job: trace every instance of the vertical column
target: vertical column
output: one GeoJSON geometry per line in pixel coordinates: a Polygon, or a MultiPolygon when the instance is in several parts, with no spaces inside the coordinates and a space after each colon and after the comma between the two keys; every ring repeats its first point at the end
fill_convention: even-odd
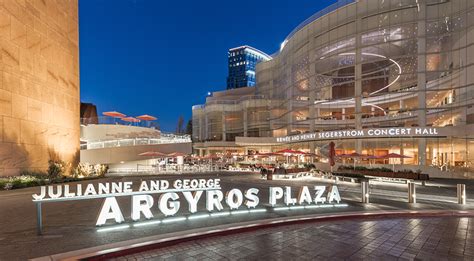
{"type": "Polygon", "coordinates": [[[222,112],[222,141],[226,141],[226,130],[227,132],[226,127],[227,127],[226,124],[226,113],[224,109],[222,112]]]}
{"type": "Polygon", "coordinates": [[[411,182],[408,182],[408,202],[411,203],[416,203],[416,190],[415,183],[411,182]]]}
{"type": "Polygon", "coordinates": [[[361,183],[361,191],[362,203],[369,203],[369,183],[370,182],[364,181],[362,182],[361,183]]]}
{"type": "MultiPolygon", "coordinates": [[[[425,38],[426,30],[426,4],[425,0],[418,0],[419,9],[418,13],[418,17],[417,48],[418,48],[417,55],[417,84],[418,106],[418,126],[422,127],[426,127],[426,36],[425,38]]],[[[421,137],[418,141],[418,165],[426,165],[426,139],[421,137]]]]}
{"type": "Polygon", "coordinates": [[[210,135],[209,131],[210,133],[209,124],[209,117],[206,111],[205,110],[204,115],[205,132],[205,136],[204,138],[205,140],[209,140],[210,139],[210,135]]]}
{"type": "Polygon", "coordinates": [[[288,83],[286,87],[287,89],[287,98],[288,102],[287,109],[288,114],[287,115],[287,135],[290,135],[293,129],[293,91],[292,76],[291,63],[288,63],[288,67],[286,73],[288,83]]]}
{"type": "Polygon", "coordinates": [[[346,112],[345,108],[342,108],[342,120],[346,120],[346,112]]]}
{"type": "MultiPolygon", "coordinates": [[[[309,51],[309,63],[310,61],[309,69],[310,73],[309,82],[309,92],[308,94],[309,98],[309,102],[308,107],[309,105],[308,118],[310,119],[309,124],[309,132],[313,133],[314,131],[315,133],[315,117],[316,119],[315,110],[315,104],[314,104],[316,100],[316,87],[317,89],[316,83],[315,70],[316,72],[315,63],[315,59],[316,55],[314,50],[309,51]]],[[[310,47],[314,47],[314,38],[312,37],[310,41],[310,47]]],[[[314,148],[311,152],[313,153],[314,152],[314,148]]],[[[313,146],[314,147],[314,143],[313,146]]]]}
{"type": "MultiPolygon", "coordinates": [[[[355,129],[362,129],[362,59],[361,54],[362,56],[361,41],[362,22],[361,18],[356,18],[356,38],[355,61],[355,86],[354,90],[355,106],[355,129]]],[[[358,138],[355,142],[355,149],[357,153],[361,153],[362,148],[362,141],[358,138]]]]}
{"type": "Polygon", "coordinates": [[[458,204],[466,204],[466,191],[465,184],[457,184],[457,194],[458,204]]]}
{"type": "Polygon", "coordinates": [[[267,102],[268,116],[270,120],[268,120],[269,128],[269,136],[272,137],[274,136],[273,131],[275,128],[274,120],[272,119],[274,116],[272,112],[274,102],[273,104],[274,95],[273,93],[274,87],[273,80],[270,80],[269,84],[268,97],[265,98],[267,98],[267,102]]]}
{"type": "Polygon", "coordinates": [[[244,108],[243,109],[243,127],[244,137],[247,137],[248,135],[248,115],[247,104],[245,103],[243,103],[244,108]]]}

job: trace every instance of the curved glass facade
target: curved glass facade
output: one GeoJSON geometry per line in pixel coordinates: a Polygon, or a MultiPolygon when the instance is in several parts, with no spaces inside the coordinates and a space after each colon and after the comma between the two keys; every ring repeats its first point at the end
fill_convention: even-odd
{"type": "MultiPolygon", "coordinates": [[[[240,108],[225,117],[207,122],[209,129],[213,130],[213,123],[223,126],[225,131],[248,137],[279,137],[333,130],[403,127],[422,127],[453,128],[452,135],[443,138],[395,137],[372,139],[341,139],[336,142],[337,149],[344,153],[357,152],[376,155],[392,152],[410,155],[411,159],[405,159],[405,164],[433,166],[438,168],[467,170],[471,168],[474,146],[471,135],[461,134],[456,129],[469,129],[474,121],[474,63],[474,1],[464,0],[363,0],[353,3],[346,1],[336,4],[337,8],[302,27],[285,40],[280,51],[272,60],[257,65],[255,95],[262,98],[235,102],[240,108]],[[222,124],[223,120],[229,124],[222,124]]],[[[313,141],[283,145],[308,150],[324,149],[327,141],[313,141]]],[[[214,140],[213,131],[207,140],[214,140]]],[[[223,111],[230,107],[222,103],[223,111]]],[[[209,111],[208,118],[213,119],[213,115],[209,111]]],[[[223,133],[222,128],[216,132],[223,133]]]]}

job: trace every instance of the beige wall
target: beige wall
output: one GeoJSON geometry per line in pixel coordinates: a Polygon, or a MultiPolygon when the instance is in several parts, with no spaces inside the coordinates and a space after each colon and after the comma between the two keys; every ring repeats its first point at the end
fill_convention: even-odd
{"type": "Polygon", "coordinates": [[[192,144],[190,143],[159,144],[153,145],[144,145],[132,146],[116,147],[97,149],[80,150],[81,161],[82,162],[93,164],[116,164],[121,162],[125,162],[143,160],[150,159],[154,157],[149,157],[139,156],[140,152],[141,153],[152,151],[159,152],[167,154],[175,152],[179,152],[187,154],[192,154],[192,144]]]}
{"type": "Polygon", "coordinates": [[[50,153],[58,154],[64,161],[71,161],[78,155],[79,145],[79,69],[78,4],[77,0],[0,0],[0,168],[0,176],[16,175],[23,169],[46,169],[50,153]]]}
{"type": "Polygon", "coordinates": [[[102,124],[92,124],[90,125],[83,125],[80,127],[81,131],[81,140],[90,141],[97,141],[112,140],[132,138],[160,138],[161,131],[155,129],[142,127],[122,125],[102,124]]]}

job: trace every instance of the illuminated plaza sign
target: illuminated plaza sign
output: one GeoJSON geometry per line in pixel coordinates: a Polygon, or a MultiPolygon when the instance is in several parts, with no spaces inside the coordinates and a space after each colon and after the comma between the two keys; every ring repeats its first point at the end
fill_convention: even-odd
{"type": "MultiPolygon", "coordinates": [[[[122,208],[118,205],[117,196],[131,196],[131,217],[132,221],[139,221],[143,216],[146,220],[154,218],[153,211],[159,211],[165,216],[175,216],[183,205],[187,206],[190,214],[198,212],[198,201],[205,200],[205,212],[221,212],[226,205],[230,210],[242,208],[253,209],[260,205],[259,189],[251,188],[244,190],[236,188],[223,192],[220,185],[220,179],[179,179],[170,183],[168,180],[153,180],[141,182],[135,191],[133,182],[112,182],[93,184],[77,184],[71,187],[67,184],[58,185],[42,186],[39,194],[32,195],[35,203],[104,198],[103,203],[96,222],[96,226],[102,226],[109,220],[114,220],[117,224],[125,221],[122,208]],[[160,194],[157,201],[150,195],[160,194]]],[[[305,186],[300,187],[298,194],[293,196],[291,186],[283,187],[269,187],[267,205],[274,207],[279,203],[283,203],[287,206],[294,205],[308,206],[313,205],[327,205],[335,202],[339,203],[341,199],[337,186],[315,186],[311,187],[305,186]]]]}
{"type": "Polygon", "coordinates": [[[281,137],[277,137],[276,141],[280,143],[294,142],[316,140],[329,140],[333,139],[354,138],[375,138],[398,137],[431,137],[442,136],[439,132],[438,128],[428,127],[408,127],[404,128],[376,128],[372,129],[350,130],[322,131],[322,132],[301,134],[292,136],[281,137]]]}

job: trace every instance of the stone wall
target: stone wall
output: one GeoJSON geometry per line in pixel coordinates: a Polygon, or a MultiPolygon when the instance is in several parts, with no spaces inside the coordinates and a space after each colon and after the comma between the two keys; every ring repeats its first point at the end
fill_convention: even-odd
{"type": "Polygon", "coordinates": [[[79,108],[80,104],[78,6],[77,0],[0,0],[0,168],[0,176],[18,175],[22,169],[46,169],[50,158],[55,155],[66,161],[72,161],[79,155],[79,108]]]}

